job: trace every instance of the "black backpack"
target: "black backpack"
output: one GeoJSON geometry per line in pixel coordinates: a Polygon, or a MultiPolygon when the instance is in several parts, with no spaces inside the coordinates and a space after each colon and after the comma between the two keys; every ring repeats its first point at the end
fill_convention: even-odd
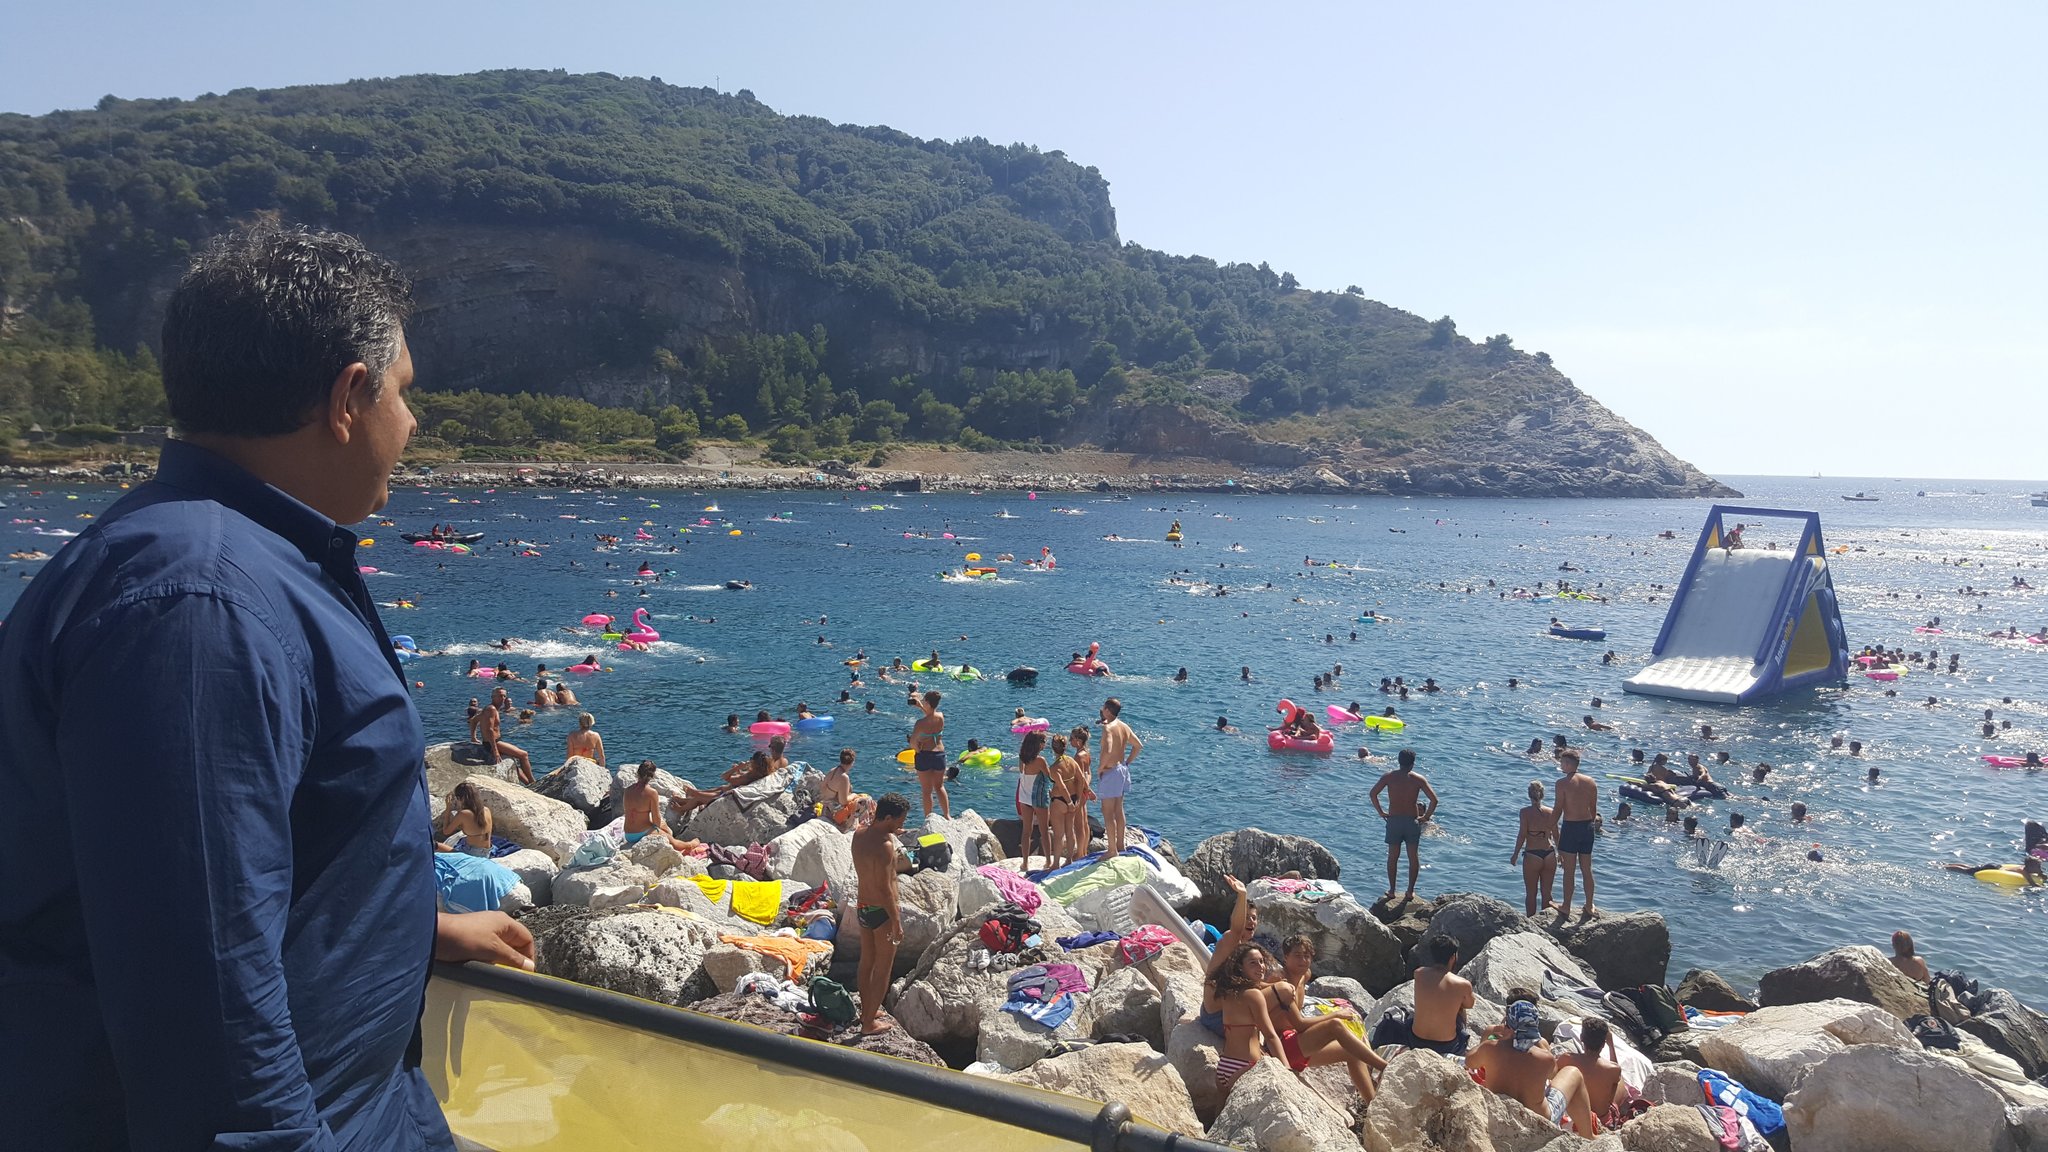
{"type": "Polygon", "coordinates": [[[1636,989],[1621,989],[1604,994],[1602,1004],[1607,1016],[1625,1035],[1632,1045],[1645,1051],[1655,1047],[1665,1034],[1650,1021],[1634,995],[1636,989]]]}
{"type": "Polygon", "coordinates": [[[914,861],[915,871],[936,870],[943,871],[951,867],[953,859],[953,845],[941,835],[934,834],[925,837],[919,843],[914,852],[914,861]]]}

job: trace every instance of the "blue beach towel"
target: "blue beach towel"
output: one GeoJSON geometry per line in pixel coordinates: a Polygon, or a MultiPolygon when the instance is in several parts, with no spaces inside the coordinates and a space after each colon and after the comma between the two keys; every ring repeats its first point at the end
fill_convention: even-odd
{"type": "Polygon", "coordinates": [[[1760,1134],[1768,1138],[1784,1129],[1785,1123],[1780,1105],[1754,1093],[1737,1081],[1714,1069],[1701,1069],[1698,1074],[1698,1080],[1709,1102],[1729,1107],[1748,1120],[1760,1134]]]}
{"type": "Polygon", "coordinates": [[[518,876],[508,868],[487,859],[451,852],[435,852],[434,859],[436,882],[441,905],[448,912],[497,911],[505,895],[520,883],[518,876]]]}

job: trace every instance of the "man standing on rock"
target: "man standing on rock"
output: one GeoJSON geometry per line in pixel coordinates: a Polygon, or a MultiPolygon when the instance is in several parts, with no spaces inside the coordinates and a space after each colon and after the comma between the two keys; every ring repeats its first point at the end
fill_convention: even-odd
{"type": "Polygon", "coordinates": [[[0,634],[0,850],[9,882],[0,888],[0,1148],[453,1149],[452,1137],[419,1063],[420,1014],[432,959],[533,965],[530,932],[502,912],[438,913],[421,721],[357,564],[357,524],[387,504],[389,478],[416,424],[404,398],[414,375],[403,332],[411,291],[403,275],[352,238],[260,224],[215,240],[169,296],[162,331],[162,381],[178,436],[163,447],[156,477],[126,495],[65,548],[25,591],[0,634]],[[95,845],[116,795],[121,809],[150,813],[146,869],[133,853],[95,845]]]}
{"type": "Polygon", "coordinates": [[[1125,802],[1130,786],[1130,765],[1144,747],[1127,723],[1120,720],[1121,702],[1113,697],[1106,700],[1100,711],[1102,730],[1102,752],[1094,791],[1101,801],[1106,853],[1114,856],[1126,847],[1127,828],[1125,802]]]}
{"type": "Polygon", "coordinates": [[[1422,824],[1430,819],[1438,805],[1438,798],[1427,779],[1414,771],[1416,755],[1412,749],[1401,749],[1396,768],[1382,775],[1368,797],[1386,825],[1386,831],[1388,888],[1381,900],[1391,901],[1395,894],[1397,866],[1402,847],[1406,846],[1408,864],[1405,900],[1414,899],[1419,869],[1419,841],[1422,824]],[[1428,806],[1418,811],[1417,802],[1422,795],[1428,798],[1428,806]],[[1387,793],[1387,803],[1382,805],[1382,792],[1387,793]]]}
{"type": "Polygon", "coordinates": [[[1568,749],[1559,754],[1558,760],[1563,776],[1555,786],[1559,822],[1558,849],[1563,879],[1563,896],[1559,917],[1569,918],[1575,878],[1582,870],[1585,886],[1585,898],[1581,918],[1589,920],[1595,917],[1593,855],[1595,828],[1598,816],[1598,786],[1592,779],[1580,773],[1580,755],[1576,750],[1568,749]]]}
{"type": "Polygon", "coordinates": [[[888,1030],[895,1022],[883,1023],[882,1003],[888,988],[897,951],[903,940],[897,883],[902,857],[897,838],[908,814],[908,801],[899,794],[890,791],[877,801],[871,822],[853,834],[851,848],[857,880],[857,919],[861,947],[857,979],[860,1032],[866,1036],[888,1030]]]}

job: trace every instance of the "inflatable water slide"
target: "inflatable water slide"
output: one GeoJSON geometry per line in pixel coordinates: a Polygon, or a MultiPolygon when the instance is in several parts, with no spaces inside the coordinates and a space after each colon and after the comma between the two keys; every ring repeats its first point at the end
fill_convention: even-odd
{"type": "Polygon", "coordinates": [[[1798,688],[1846,681],[1851,660],[1829,571],[1818,514],[1812,512],[1716,505],[1711,509],[1655,643],[1651,662],[1622,685],[1627,692],[1720,703],[1747,704],[1798,688]],[[1797,521],[1797,545],[1789,549],[1746,546],[1741,537],[1754,521],[1797,521]]]}

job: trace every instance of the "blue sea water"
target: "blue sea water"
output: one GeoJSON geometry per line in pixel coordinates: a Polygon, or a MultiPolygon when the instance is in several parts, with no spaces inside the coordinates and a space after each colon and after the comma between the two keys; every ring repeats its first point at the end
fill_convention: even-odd
{"type": "MultiPolygon", "coordinates": [[[[1716,869],[1698,868],[1652,809],[1606,831],[1597,853],[1601,906],[1664,912],[1674,933],[1674,971],[1707,966],[1740,983],[1826,948],[1912,930],[1933,967],[1966,969],[2047,1004],[2048,891],[2017,892],[1938,871],[1939,861],[2018,860],[2022,818],[2048,819],[2048,774],[1990,768],[1979,756],[2048,748],[2048,647],[1986,639],[1991,628],[2048,624],[2048,592],[2009,591],[2014,574],[2048,590],[2048,510],[2029,507],[2025,484],[1733,477],[1749,505],[1819,510],[1829,546],[1851,641],[1962,653],[1959,674],[1916,669],[1890,687],[1866,680],[1744,708],[1624,696],[1619,682],[1646,659],[1707,508],[1705,502],[1174,496],[856,494],[399,488],[360,556],[379,601],[390,629],[446,654],[410,666],[430,740],[459,737],[467,700],[486,686],[463,675],[470,658],[557,669],[596,651],[609,670],[573,681],[616,762],[647,757],[686,777],[707,781],[751,747],[719,730],[726,713],[791,715],[799,699],[838,717],[832,732],[797,737],[793,754],[825,766],[842,745],[859,750],[858,786],[917,794],[894,760],[911,718],[902,687],[874,680],[841,705],[850,656],[917,658],[932,648],[991,673],[984,683],[942,682],[952,750],[974,736],[1015,756],[1009,720],[1018,705],[1062,728],[1088,722],[1112,692],[1144,742],[1128,811],[1187,851],[1207,835],[1244,825],[1315,837],[1339,855],[1347,884],[1368,900],[1384,887],[1382,832],[1365,794],[1391,759],[1357,762],[1355,726],[1332,757],[1272,754],[1262,738],[1277,699],[1399,708],[1407,730],[1367,741],[1381,757],[1411,746],[1443,799],[1437,827],[1424,839],[1423,895],[1473,889],[1521,903],[1521,874],[1507,862],[1526,785],[1556,773],[1521,753],[1531,738],[1570,733],[1611,814],[1629,749],[1732,754],[1717,774],[1735,793],[1697,812],[1718,836],[1739,811],[1758,836],[1735,841],[1716,869]],[[618,652],[579,626],[585,614],[642,608],[664,637],[653,653],[618,652]],[[1050,573],[1006,563],[995,581],[941,582],[968,552],[1036,557],[1044,547],[1059,559],[1050,573]],[[1564,563],[1609,603],[1501,600],[1498,591],[1556,580],[1564,563]],[[471,556],[408,547],[397,536],[440,521],[486,534],[471,556]],[[1065,673],[1067,656],[1095,641],[1117,675],[1106,682],[1065,673]],[[1443,693],[1390,702],[1376,686],[1391,675],[1443,684],[1443,693]],[[1550,616],[1609,630],[1604,645],[1546,636],[1550,616]],[[1041,670],[1036,688],[1012,687],[999,674],[1022,663],[1041,670]],[[1977,734],[1985,707],[2014,728],[1989,742],[1977,734]],[[1861,760],[1827,748],[1838,730],[1866,744],[1861,760]],[[1613,735],[1580,729],[1594,696],[1613,735]],[[1311,677],[1342,664],[1341,688],[1318,694],[1311,677]],[[1912,631],[1937,614],[1954,630],[1935,636],[1912,631]],[[1766,787],[1749,785],[1749,767],[1773,763],[1766,787]],[[1789,823],[1793,800],[1810,805],[1810,825],[1789,823]],[[635,583],[643,560],[659,570],[659,583],[635,583]],[[595,547],[598,532],[627,537],[615,550],[595,547]],[[510,656],[488,646],[506,636],[522,641],[510,656]],[[1162,541],[1177,517],[1186,546],[1162,541]],[[1221,714],[1243,734],[1212,731],[1221,714]]],[[[53,550],[120,494],[111,488],[0,489],[0,544],[53,550]]],[[[953,787],[954,806],[1011,816],[1014,776],[967,768],[953,787]]],[[[553,764],[574,717],[553,711],[506,733],[553,764]]],[[[8,607],[37,565],[9,563],[0,606],[8,607]]]]}

